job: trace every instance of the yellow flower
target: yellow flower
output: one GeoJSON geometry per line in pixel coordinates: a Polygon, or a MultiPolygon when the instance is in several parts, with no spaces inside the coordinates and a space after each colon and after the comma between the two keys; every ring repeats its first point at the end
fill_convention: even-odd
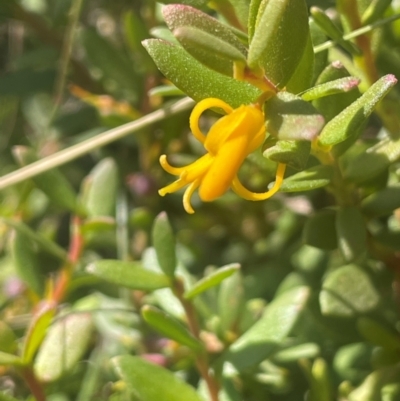
{"type": "Polygon", "coordinates": [[[183,197],[183,204],[186,211],[191,214],[195,213],[190,202],[191,197],[195,190],[199,187],[199,196],[204,201],[211,201],[221,196],[231,187],[235,193],[248,200],[264,200],[276,193],[279,189],[283,180],[286,165],[279,163],[276,178],[273,188],[264,193],[254,193],[246,189],[240,182],[237,176],[238,171],[248,154],[261,146],[265,138],[264,114],[258,105],[243,105],[236,109],[233,108],[218,98],[209,98],[201,101],[194,107],[190,119],[190,127],[194,136],[203,144],[208,153],[201,157],[193,163],[183,167],[173,167],[167,161],[166,155],[160,156],[160,163],[164,170],[171,174],[179,177],[176,181],[158,191],[161,196],[174,192],[188,185],[183,197]],[[213,125],[206,137],[199,128],[199,119],[202,113],[209,108],[221,108],[227,113],[213,125]]]}

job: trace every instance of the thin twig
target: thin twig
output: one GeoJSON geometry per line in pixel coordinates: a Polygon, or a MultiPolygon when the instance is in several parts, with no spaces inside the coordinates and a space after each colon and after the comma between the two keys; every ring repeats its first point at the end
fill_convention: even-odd
{"type": "Polygon", "coordinates": [[[88,153],[94,150],[118,140],[130,134],[138,131],[170,116],[189,109],[195,103],[189,98],[184,98],[170,106],[168,106],[153,112],[139,119],[110,130],[65,149],[44,158],[19,169],[0,178],[0,190],[24,181],[59,166],[63,165],[88,153]]]}

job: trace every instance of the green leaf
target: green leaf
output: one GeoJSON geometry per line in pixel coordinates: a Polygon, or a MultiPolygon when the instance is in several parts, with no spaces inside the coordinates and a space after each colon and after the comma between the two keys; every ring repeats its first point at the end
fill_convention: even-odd
{"type": "Polygon", "coordinates": [[[307,286],[308,284],[307,280],[304,275],[298,272],[292,272],[285,276],[285,277],[280,283],[275,292],[275,297],[276,297],[282,294],[287,291],[297,287],[307,286]]]}
{"type": "MultiPolygon", "coordinates": [[[[348,92],[344,92],[317,99],[313,101],[313,104],[316,108],[325,118],[328,121],[335,117],[347,107],[360,97],[360,93],[358,89],[355,89],[348,92]]],[[[325,68],[318,77],[316,84],[319,85],[329,84],[330,82],[342,79],[349,78],[350,76],[347,70],[340,61],[334,61],[325,68]]]]}
{"type": "Polygon", "coordinates": [[[280,163],[284,163],[293,168],[298,170],[302,170],[306,167],[309,156],[311,149],[311,143],[308,141],[291,141],[279,140],[273,146],[269,147],[263,152],[263,156],[273,161],[280,163]]]}
{"type": "MultiPolygon", "coordinates": [[[[203,7],[204,6],[208,3],[208,0],[180,0],[180,3],[183,4],[194,7],[199,8],[203,7]]],[[[160,2],[166,4],[175,4],[176,2],[176,0],[164,0],[160,2]]]]}
{"type": "Polygon", "coordinates": [[[52,382],[60,378],[72,369],[81,359],[85,353],[92,338],[93,322],[91,313],[73,313],[55,322],[50,328],[40,348],[34,363],[34,371],[38,379],[45,382],[52,382]]]}
{"type": "Polygon", "coordinates": [[[287,92],[280,92],[266,103],[265,110],[266,115],[267,131],[275,137],[281,140],[305,140],[312,141],[320,132],[324,124],[324,119],[310,103],[306,102],[299,97],[287,92]]]}
{"type": "Polygon", "coordinates": [[[336,218],[336,214],[334,210],[327,209],[325,210],[321,210],[317,212],[306,221],[303,233],[303,241],[309,245],[320,249],[333,250],[337,248],[337,239],[335,223],[336,218]]]}
{"type": "Polygon", "coordinates": [[[203,350],[203,346],[201,342],[192,335],[185,326],[168,314],[157,308],[149,305],[144,305],[141,310],[141,313],[145,321],[156,330],[165,336],[198,352],[203,350]]]}
{"type": "Polygon", "coordinates": [[[361,213],[357,207],[340,207],[337,212],[336,217],[336,230],[339,248],[346,262],[351,262],[355,261],[366,254],[367,250],[367,234],[365,221],[361,213]]]}
{"type": "Polygon", "coordinates": [[[367,8],[363,13],[361,17],[361,22],[362,26],[365,26],[371,24],[376,21],[383,16],[386,10],[391,4],[391,0],[372,0],[367,8]]]}
{"type": "Polygon", "coordinates": [[[314,53],[312,41],[310,33],[308,36],[306,46],[301,59],[298,64],[296,69],[286,86],[287,91],[293,93],[297,94],[309,88],[313,82],[314,64],[314,53]]]}
{"type": "Polygon", "coordinates": [[[310,295],[310,289],[307,287],[298,287],[290,291],[285,292],[280,296],[276,298],[269,304],[260,320],[256,323],[235,342],[231,346],[225,358],[232,363],[240,372],[247,368],[260,362],[268,357],[290,333],[301,316],[310,295]]]}
{"type": "Polygon", "coordinates": [[[361,184],[377,176],[386,170],[390,164],[396,162],[400,157],[400,139],[395,140],[385,139],[374,146],[361,153],[345,166],[343,174],[347,179],[358,184],[361,184]]]}
{"type": "Polygon", "coordinates": [[[34,231],[28,226],[22,222],[16,221],[4,217],[0,219],[0,221],[13,228],[34,242],[43,250],[64,261],[67,257],[67,252],[57,244],[41,234],[40,232],[34,231]]]}
{"type": "Polygon", "coordinates": [[[359,78],[351,77],[345,77],[318,85],[308,90],[301,95],[302,99],[306,101],[310,101],[318,99],[326,96],[330,96],[336,94],[345,93],[357,87],[360,82],[359,78]]]}
{"type": "MultiPolygon", "coordinates": [[[[52,169],[33,178],[33,181],[38,188],[45,193],[52,203],[64,209],[79,213],[79,209],[76,195],[74,190],[69,182],[63,174],[58,169],[52,169]]],[[[26,165],[34,162],[38,160],[33,150],[22,146],[17,146],[13,151],[21,165],[26,165]]]]}
{"type": "Polygon", "coordinates": [[[125,39],[131,50],[131,53],[137,66],[138,71],[145,73],[151,71],[155,71],[155,66],[148,54],[140,43],[148,37],[148,30],[145,22],[141,17],[139,13],[137,13],[133,10],[129,10],[122,15],[123,31],[125,39]]]}
{"type": "Polygon", "coordinates": [[[327,362],[323,358],[319,357],[314,362],[312,366],[311,373],[311,379],[310,383],[311,387],[310,392],[310,399],[317,401],[332,401],[334,398],[333,391],[333,387],[331,382],[329,370],[327,362]]]}
{"type": "Polygon", "coordinates": [[[330,184],[333,174],[333,170],[331,166],[325,165],[318,165],[305,170],[295,174],[285,179],[284,180],[280,188],[280,192],[292,192],[307,191],[326,186],[330,184]]]}
{"type": "Polygon", "coordinates": [[[386,247],[391,248],[396,251],[400,251],[400,232],[393,231],[386,228],[383,228],[385,229],[381,229],[376,235],[375,233],[373,237],[375,241],[382,244],[386,247]]]}
{"type": "Polygon", "coordinates": [[[108,282],[125,287],[138,290],[149,291],[170,286],[170,282],[167,276],[143,268],[139,262],[129,262],[117,260],[112,260],[102,259],[94,262],[87,266],[86,271],[108,282]]]}
{"type": "Polygon", "coordinates": [[[116,225],[115,219],[111,217],[105,216],[100,216],[96,217],[86,218],[81,226],[81,230],[82,234],[94,233],[111,231],[115,229],[116,225]]]}
{"type": "Polygon", "coordinates": [[[24,339],[22,351],[22,360],[24,364],[30,364],[38,348],[42,342],[46,334],[46,332],[56,312],[56,305],[53,303],[48,301],[41,305],[39,309],[36,311],[32,321],[30,323],[28,331],[24,339]]]}
{"type": "Polygon", "coordinates": [[[231,76],[233,75],[233,65],[232,61],[241,60],[245,63],[247,51],[245,47],[228,26],[200,11],[188,6],[174,4],[163,8],[163,15],[168,26],[181,44],[191,55],[203,64],[221,73],[231,76]]]}
{"type": "Polygon", "coordinates": [[[357,328],[360,333],[366,340],[372,344],[382,347],[392,352],[398,352],[400,349],[400,340],[396,331],[392,330],[384,326],[375,320],[367,317],[362,317],[357,320],[357,328]]]}
{"type": "Polygon", "coordinates": [[[125,355],[111,359],[117,373],[126,384],[131,391],[139,396],[142,401],[203,401],[194,389],[171,372],[162,367],[158,366],[139,357],[125,355]]]}
{"type": "Polygon", "coordinates": [[[91,29],[86,29],[81,32],[81,42],[83,45],[89,62],[99,70],[102,74],[103,78],[108,79],[115,82],[121,90],[126,90],[130,94],[128,95],[133,101],[137,98],[139,91],[138,92],[139,81],[136,73],[128,58],[107,40],[97,34],[95,30],[91,29]]]}
{"type": "Polygon", "coordinates": [[[16,366],[23,365],[23,363],[20,357],[1,351],[0,352],[0,366],[3,365],[12,365],[16,366]]]}
{"type": "Polygon", "coordinates": [[[165,21],[170,29],[172,31],[183,26],[196,28],[213,36],[218,38],[236,48],[244,55],[246,54],[246,48],[243,44],[232,31],[230,27],[213,18],[199,10],[191,7],[180,4],[173,4],[163,8],[163,14],[165,21]]]}
{"type": "Polygon", "coordinates": [[[332,146],[344,141],[353,136],[356,131],[373,111],[378,102],[384,97],[395,84],[397,80],[394,76],[389,74],[381,78],[373,85],[359,98],[334,118],[326,124],[318,139],[319,144],[323,146],[332,146]]]}
{"type": "Polygon", "coordinates": [[[307,358],[308,359],[314,359],[320,354],[321,350],[319,345],[315,343],[305,343],[286,348],[275,353],[272,357],[274,362],[280,364],[291,363],[296,362],[297,363],[299,359],[307,358]]]}
{"type": "Polygon", "coordinates": [[[42,275],[37,255],[33,248],[31,241],[26,236],[20,232],[14,230],[14,234],[11,240],[11,251],[14,264],[17,273],[23,282],[34,292],[40,297],[42,296],[44,289],[44,278],[42,275]]]}
{"type": "Polygon", "coordinates": [[[170,225],[167,214],[165,212],[161,212],[155,219],[152,231],[152,237],[153,245],[156,251],[158,262],[162,270],[168,277],[173,278],[177,262],[175,246],[175,241],[174,234],[170,225]]]}
{"type": "Polygon", "coordinates": [[[370,401],[387,399],[390,400],[395,400],[398,394],[395,394],[393,398],[389,393],[387,398],[382,397],[384,388],[389,384],[395,384],[399,383],[400,377],[400,368],[398,364],[382,368],[376,370],[369,374],[361,384],[353,390],[350,393],[347,398],[349,401],[372,400],[370,401]]]}
{"type": "Polygon", "coordinates": [[[227,265],[216,270],[209,275],[198,281],[187,291],[183,294],[186,299],[191,299],[202,293],[210,288],[214,287],[218,285],[227,278],[232,275],[240,269],[240,264],[233,264],[227,265]]]}
{"type": "Polygon", "coordinates": [[[236,80],[227,76],[220,74],[205,67],[186,52],[183,48],[161,40],[154,39],[150,39],[143,42],[143,44],[155,62],[160,71],[176,86],[196,101],[211,97],[215,97],[223,100],[234,108],[236,108],[243,104],[248,104],[254,102],[257,97],[261,94],[260,90],[252,85],[245,82],[236,80]]]}
{"type": "Polygon", "coordinates": [[[363,269],[354,264],[350,264],[339,268],[335,270],[326,277],[323,283],[320,295],[320,300],[321,310],[324,315],[339,317],[353,317],[359,314],[371,312],[379,305],[379,296],[368,275],[363,269]]]}
{"type": "Polygon", "coordinates": [[[16,342],[17,338],[12,330],[4,321],[0,321],[0,351],[8,353],[11,353],[15,351],[17,347],[17,343],[16,342]]]}
{"type": "Polygon", "coordinates": [[[363,200],[361,204],[362,212],[370,216],[382,216],[391,214],[394,210],[400,208],[400,186],[390,186],[380,191],[376,192],[365,198],[363,200]]]}
{"type": "Polygon", "coordinates": [[[84,202],[88,215],[92,217],[103,216],[109,216],[114,214],[115,202],[118,185],[118,170],[115,161],[111,158],[106,158],[102,160],[94,167],[85,180],[84,187],[84,202]]]}
{"type": "Polygon", "coordinates": [[[25,96],[29,94],[40,92],[52,92],[54,88],[54,83],[56,75],[56,71],[54,70],[35,71],[31,69],[25,69],[6,73],[0,75],[0,96],[5,96],[9,95],[18,96],[25,96]]]}
{"type": "Polygon", "coordinates": [[[257,16],[262,0],[250,0],[249,10],[248,21],[248,34],[249,42],[251,42],[252,38],[253,38],[256,26],[257,18],[257,16]]]}
{"type": "MultiPolygon", "coordinates": [[[[318,52],[314,53],[314,69],[313,73],[312,82],[315,82],[320,74],[327,64],[328,56],[328,50],[318,52]]],[[[312,40],[313,50],[318,46],[326,42],[328,38],[326,36],[312,19],[310,19],[309,22],[310,35],[312,40]]]]}
{"type": "Polygon", "coordinates": [[[235,47],[213,35],[193,27],[181,26],[183,27],[176,28],[173,32],[174,35],[185,49],[195,58],[203,64],[212,69],[218,72],[231,76],[233,75],[233,61],[240,61],[245,66],[246,56],[235,47]]]}
{"type": "Polygon", "coordinates": [[[230,2],[233,6],[235,11],[235,13],[241,24],[245,29],[247,27],[249,10],[249,1],[247,0],[230,0],[230,2]]]}
{"type": "Polygon", "coordinates": [[[355,45],[351,42],[347,41],[343,39],[343,33],[325,13],[325,12],[317,7],[311,7],[310,11],[312,16],[314,20],[319,26],[324,33],[336,42],[340,44],[346,51],[353,55],[358,56],[362,54],[361,50],[355,45]]]}
{"type": "Polygon", "coordinates": [[[349,380],[352,382],[360,382],[365,378],[368,373],[369,369],[372,350],[372,346],[363,342],[364,343],[353,343],[345,345],[339,348],[335,355],[333,362],[333,367],[336,373],[344,380],[349,380]]]}
{"type": "Polygon", "coordinates": [[[220,321],[220,329],[222,334],[224,335],[235,328],[238,321],[241,316],[245,306],[243,277],[239,269],[237,272],[224,280],[221,284],[218,294],[218,314],[220,321]]]}
{"type": "Polygon", "coordinates": [[[307,6],[304,0],[263,0],[259,7],[255,26],[254,35],[250,43],[248,58],[248,65],[253,69],[257,70],[260,68],[264,69],[266,77],[281,88],[285,86],[292,76],[301,60],[306,47],[309,32],[307,6]]]}

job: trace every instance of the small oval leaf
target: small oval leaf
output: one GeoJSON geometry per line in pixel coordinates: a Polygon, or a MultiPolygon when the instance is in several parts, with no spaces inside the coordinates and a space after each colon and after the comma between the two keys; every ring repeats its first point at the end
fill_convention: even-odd
{"type": "Polygon", "coordinates": [[[286,292],[276,298],[269,304],[260,320],[256,323],[235,342],[231,346],[225,358],[229,361],[240,371],[258,363],[267,358],[290,333],[293,328],[300,317],[306,305],[310,295],[310,289],[307,287],[298,287],[294,289],[286,292]]]}
{"type": "Polygon", "coordinates": [[[21,222],[6,218],[0,218],[0,221],[11,227],[34,242],[43,250],[64,261],[68,256],[66,251],[57,244],[41,234],[41,233],[34,231],[27,225],[21,222]]]}
{"type": "Polygon", "coordinates": [[[389,91],[392,87],[396,84],[397,80],[394,76],[389,74],[381,78],[374,84],[359,98],[334,118],[326,124],[318,139],[319,144],[323,146],[332,146],[344,141],[354,135],[354,134],[372,112],[377,104],[389,91]]]}
{"type": "Polygon", "coordinates": [[[374,193],[362,200],[361,206],[363,213],[364,213],[370,216],[382,216],[391,214],[394,210],[400,208],[400,186],[392,186],[383,189],[383,190],[374,193]]]}
{"type": "Polygon", "coordinates": [[[233,61],[241,61],[244,66],[245,64],[246,58],[238,49],[217,37],[201,30],[197,28],[182,26],[173,31],[174,35],[185,49],[195,58],[203,64],[216,71],[225,74],[229,76],[233,76],[233,61]]]}
{"type": "Polygon", "coordinates": [[[174,277],[174,274],[177,263],[174,234],[170,225],[167,214],[165,212],[161,212],[155,219],[152,231],[152,239],[154,248],[156,252],[159,265],[164,273],[168,276],[172,278],[174,277]]]}
{"type": "Polygon", "coordinates": [[[336,229],[339,247],[346,262],[352,262],[365,255],[367,251],[367,233],[365,221],[361,213],[357,207],[342,207],[338,209],[336,216],[336,229]]]}
{"type": "Polygon", "coordinates": [[[325,210],[320,210],[308,218],[305,224],[303,234],[303,240],[306,244],[320,249],[333,250],[337,248],[337,239],[335,223],[336,213],[334,210],[327,209],[325,210]]]}
{"type": "Polygon", "coordinates": [[[44,289],[44,278],[42,274],[36,252],[34,250],[31,241],[24,235],[20,232],[14,231],[11,241],[11,253],[16,271],[23,282],[35,293],[40,297],[42,296],[44,289]]]}
{"type": "Polygon", "coordinates": [[[339,268],[332,272],[325,278],[320,295],[320,303],[322,313],[327,316],[344,317],[353,317],[359,314],[371,312],[379,305],[379,295],[374,287],[370,278],[364,270],[356,265],[351,264],[339,268]]]}
{"type": "Polygon", "coordinates": [[[213,36],[232,46],[238,50],[244,55],[247,53],[246,48],[229,27],[216,19],[192,7],[179,4],[173,4],[163,8],[163,14],[165,21],[172,32],[173,31],[183,26],[196,28],[213,36]]]}
{"type": "Polygon", "coordinates": [[[184,297],[187,299],[191,299],[202,293],[210,288],[214,287],[220,284],[224,280],[229,277],[240,269],[240,265],[235,263],[236,264],[231,264],[220,268],[216,270],[209,275],[198,281],[189,290],[184,293],[184,297]]]}
{"type": "Polygon", "coordinates": [[[66,373],[70,371],[79,361],[85,353],[92,336],[93,324],[91,313],[76,313],[69,315],[54,323],[50,328],[40,348],[34,364],[34,371],[38,379],[45,382],[51,382],[60,378],[66,373]]]}
{"type": "Polygon", "coordinates": [[[180,89],[195,100],[199,101],[206,98],[215,97],[223,100],[234,108],[238,107],[243,104],[249,104],[253,102],[261,95],[261,91],[257,88],[250,84],[218,73],[205,67],[186,52],[182,47],[174,45],[165,41],[154,39],[150,39],[143,42],[143,44],[155,62],[160,71],[172,82],[180,89]]]}
{"type": "Polygon", "coordinates": [[[265,72],[266,77],[280,87],[284,87],[295,71],[303,55],[307,43],[309,32],[307,6],[304,0],[263,0],[258,9],[254,33],[250,44],[248,58],[248,65],[252,68],[257,69],[261,67],[265,72]]]}
{"type": "Polygon", "coordinates": [[[390,164],[396,162],[400,157],[400,140],[391,140],[387,138],[378,143],[372,147],[354,157],[345,167],[343,174],[347,179],[356,183],[361,184],[369,180],[378,176],[388,168],[390,164]]]}
{"type": "Polygon", "coordinates": [[[345,93],[357,87],[360,82],[359,78],[351,77],[345,77],[339,79],[324,83],[316,86],[308,90],[301,95],[302,99],[306,101],[310,101],[318,99],[326,96],[330,96],[336,94],[345,93]]]}
{"type": "MultiPolygon", "coordinates": [[[[57,169],[52,169],[33,178],[35,184],[49,199],[53,203],[63,209],[65,209],[79,213],[80,211],[75,192],[70,183],[62,173],[57,169]]],[[[22,166],[36,162],[38,159],[33,150],[22,146],[18,146],[12,150],[22,166]]]]}
{"type": "Polygon", "coordinates": [[[308,141],[292,141],[278,140],[275,145],[270,147],[263,152],[263,156],[275,162],[287,164],[288,166],[298,170],[302,170],[306,167],[309,156],[311,149],[311,143],[308,141]]]}
{"type": "Polygon", "coordinates": [[[290,192],[307,191],[326,186],[330,184],[333,174],[333,167],[326,165],[318,165],[305,170],[295,174],[285,179],[284,180],[280,188],[280,192],[290,192]]]}
{"type": "Polygon", "coordinates": [[[23,362],[21,358],[12,354],[7,353],[2,351],[0,351],[0,366],[3,365],[12,365],[16,366],[23,365],[23,362]]]}
{"type": "Polygon", "coordinates": [[[107,260],[105,259],[94,262],[86,267],[86,271],[96,276],[114,284],[133,289],[148,291],[150,291],[171,286],[170,285],[170,281],[167,276],[143,268],[141,264],[137,262],[128,262],[117,260],[107,260]]]}
{"type": "Polygon", "coordinates": [[[400,349],[400,341],[397,331],[391,330],[375,320],[368,317],[362,317],[357,320],[357,328],[360,333],[366,340],[372,344],[383,347],[385,349],[392,352],[398,352],[400,349]]]}
{"type": "Polygon", "coordinates": [[[42,342],[46,334],[48,328],[56,312],[56,304],[49,302],[47,302],[40,306],[40,308],[36,312],[33,319],[30,324],[27,334],[24,339],[23,347],[22,352],[22,360],[24,364],[30,364],[38,348],[42,342]]]}
{"type": "Polygon", "coordinates": [[[203,346],[201,342],[192,335],[187,328],[174,318],[161,310],[155,307],[148,305],[144,305],[141,310],[141,313],[145,321],[156,330],[165,336],[198,352],[199,351],[203,350],[203,346]]]}
{"type": "Polygon", "coordinates": [[[312,141],[320,132],[324,124],[324,119],[311,104],[294,95],[287,92],[280,92],[269,100],[265,105],[267,128],[268,132],[281,140],[305,140],[312,141]]]}
{"type": "Polygon", "coordinates": [[[139,395],[142,401],[203,401],[193,387],[183,381],[171,372],[164,368],[147,361],[139,357],[125,355],[111,359],[117,373],[126,384],[131,391],[139,395]]]}
{"type": "Polygon", "coordinates": [[[93,217],[104,216],[109,216],[114,214],[115,201],[118,184],[118,173],[116,164],[112,158],[106,158],[98,163],[89,174],[85,180],[84,187],[84,202],[89,216],[93,217]]]}

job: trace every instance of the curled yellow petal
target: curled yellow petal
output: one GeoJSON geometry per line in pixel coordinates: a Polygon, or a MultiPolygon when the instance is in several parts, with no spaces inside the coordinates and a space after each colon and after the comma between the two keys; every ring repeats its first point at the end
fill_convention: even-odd
{"type": "Polygon", "coordinates": [[[190,128],[194,136],[203,144],[206,138],[206,136],[202,132],[199,127],[199,120],[203,112],[206,110],[214,107],[223,109],[227,114],[231,113],[233,111],[232,107],[220,99],[216,98],[208,98],[199,102],[194,108],[191,114],[190,119],[190,128]]]}
{"type": "Polygon", "coordinates": [[[165,155],[161,155],[159,159],[160,164],[164,170],[173,175],[175,175],[179,176],[185,169],[185,167],[174,167],[169,164],[167,160],[167,156],[165,155]]]}
{"type": "Polygon", "coordinates": [[[255,193],[250,191],[243,186],[239,180],[237,176],[233,179],[232,184],[232,188],[235,193],[247,200],[256,201],[266,200],[272,196],[277,192],[278,192],[281,186],[283,181],[286,168],[286,164],[280,163],[279,162],[277,170],[276,177],[273,187],[269,191],[262,193],[255,193]]]}
{"type": "Polygon", "coordinates": [[[194,210],[191,205],[191,198],[195,190],[199,187],[200,183],[200,179],[197,179],[191,183],[185,191],[183,198],[183,204],[184,208],[187,213],[192,214],[194,213],[194,210]]]}
{"type": "Polygon", "coordinates": [[[172,183],[158,190],[158,192],[160,196],[164,196],[167,194],[175,192],[187,185],[188,183],[186,180],[182,179],[178,179],[172,183]]]}

